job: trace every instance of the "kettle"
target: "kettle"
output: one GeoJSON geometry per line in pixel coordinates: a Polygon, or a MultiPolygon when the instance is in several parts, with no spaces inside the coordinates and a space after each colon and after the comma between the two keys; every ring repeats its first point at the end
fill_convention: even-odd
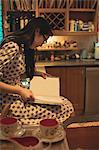
{"type": "Polygon", "coordinates": [[[94,55],[95,59],[99,59],[99,43],[96,43],[95,46],[95,54],[94,55]]]}

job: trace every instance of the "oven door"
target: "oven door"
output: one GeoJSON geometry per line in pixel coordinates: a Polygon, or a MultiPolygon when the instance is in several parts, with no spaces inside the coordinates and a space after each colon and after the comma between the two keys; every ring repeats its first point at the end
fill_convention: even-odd
{"type": "Polygon", "coordinates": [[[86,88],[85,103],[85,113],[90,114],[98,114],[99,112],[99,67],[88,67],[86,70],[86,88]]]}

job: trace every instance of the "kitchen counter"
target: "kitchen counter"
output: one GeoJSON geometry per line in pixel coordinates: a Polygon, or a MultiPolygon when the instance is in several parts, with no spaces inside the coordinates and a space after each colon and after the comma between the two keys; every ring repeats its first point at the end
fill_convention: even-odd
{"type": "Polygon", "coordinates": [[[36,66],[38,67],[49,66],[65,66],[67,67],[70,66],[68,67],[73,66],[71,67],[76,66],[80,66],[93,67],[99,67],[99,60],[91,59],[82,59],[84,60],[74,59],[76,60],[71,60],[61,61],[47,62],[43,61],[45,62],[36,62],[36,66]]]}

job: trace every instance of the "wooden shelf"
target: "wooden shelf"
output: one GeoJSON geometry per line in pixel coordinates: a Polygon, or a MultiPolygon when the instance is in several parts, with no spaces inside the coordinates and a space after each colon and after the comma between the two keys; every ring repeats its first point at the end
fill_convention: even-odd
{"type": "Polygon", "coordinates": [[[84,12],[95,12],[96,10],[97,9],[93,9],[83,8],[70,8],[69,11],[73,11],[84,12]]]}
{"type": "Polygon", "coordinates": [[[53,34],[56,36],[59,36],[57,35],[62,36],[77,36],[81,35],[84,36],[88,36],[95,35],[96,37],[97,33],[98,32],[88,32],[84,31],[72,32],[68,32],[64,30],[53,30],[53,34]]]}
{"type": "MultiPolygon", "coordinates": [[[[97,34],[97,32],[84,32],[86,31],[79,32],[81,31],[75,32],[69,32],[62,30],[54,30],[53,32],[54,36],[80,36],[78,35],[87,36],[96,36],[97,34]]],[[[14,32],[12,32],[7,33],[10,34],[14,32]]]]}
{"type": "Polygon", "coordinates": [[[73,47],[67,48],[64,47],[60,48],[41,48],[43,47],[39,48],[38,46],[37,50],[40,51],[48,51],[49,50],[56,51],[60,50],[59,51],[65,50],[63,51],[68,50],[79,50],[79,48],[73,48],[75,47],[71,48],[73,47]]]}
{"type": "Polygon", "coordinates": [[[66,9],[56,8],[45,8],[47,9],[42,8],[42,10],[40,7],[39,12],[40,13],[52,13],[59,12],[57,13],[62,12],[66,12],[66,9]]]}
{"type": "MultiPolygon", "coordinates": [[[[20,2],[19,4],[19,0],[15,0],[14,4],[12,0],[8,0],[10,1],[7,1],[7,5],[3,0],[3,21],[4,35],[6,35],[6,32],[12,31],[15,29],[10,30],[8,29],[6,30],[4,26],[5,22],[9,21],[9,17],[7,16],[7,12],[17,12],[17,15],[22,12],[29,13],[35,12],[34,15],[35,16],[37,17],[40,16],[44,17],[49,23],[51,27],[53,30],[54,35],[59,36],[95,36],[93,35],[97,36],[97,32],[94,31],[98,31],[97,26],[98,18],[97,20],[98,4],[98,0],[58,0],[60,1],[52,0],[31,0],[31,3],[29,0],[25,0],[25,4],[23,1],[24,0],[20,0],[20,2]],[[94,26],[94,30],[89,30],[95,32],[88,32],[84,31],[70,32],[70,23],[71,20],[77,21],[75,20],[81,20],[83,23],[92,22],[93,26],[94,26]]],[[[12,15],[10,18],[12,17],[12,20],[14,20],[16,16],[14,14],[13,18],[12,15]]],[[[22,15],[22,19],[24,20],[24,16],[26,15],[22,15]]],[[[19,17],[19,25],[20,23],[20,15],[19,17]]],[[[27,18],[29,17],[26,14],[27,18]]],[[[11,26],[13,24],[12,22],[11,26]]],[[[71,31],[75,31],[73,30],[71,30],[71,31]]]]}

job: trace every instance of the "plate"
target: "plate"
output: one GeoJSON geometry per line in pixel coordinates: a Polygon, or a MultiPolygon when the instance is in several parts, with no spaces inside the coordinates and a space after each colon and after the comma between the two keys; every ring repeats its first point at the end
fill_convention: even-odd
{"type": "Polygon", "coordinates": [[[62,140],[66,137],[66,134],[64,128],[61,126],[59,126],[56,133],[54,138],[48,139],[50,138],[43,138],[43,135],[41,133],[40,128],[35,128],[35,132],[34,129],[32,132],[34,136],[36,136],[42,140],[42,142],[50,143],[48,142],[53,143],[58,142],[62,140]]]}
{"type": "MultiPolygon", "coordinates": [[[[25,132],[25,129],[23,128],[21,128],[15,132],[13,136],[14,137],[18,137],[22,136],[25,132]]],[[[1,129],[0,131],[0,140],[9,140],[10,137],[7,137],[3,135],[2,134],[1,129]]]]}

